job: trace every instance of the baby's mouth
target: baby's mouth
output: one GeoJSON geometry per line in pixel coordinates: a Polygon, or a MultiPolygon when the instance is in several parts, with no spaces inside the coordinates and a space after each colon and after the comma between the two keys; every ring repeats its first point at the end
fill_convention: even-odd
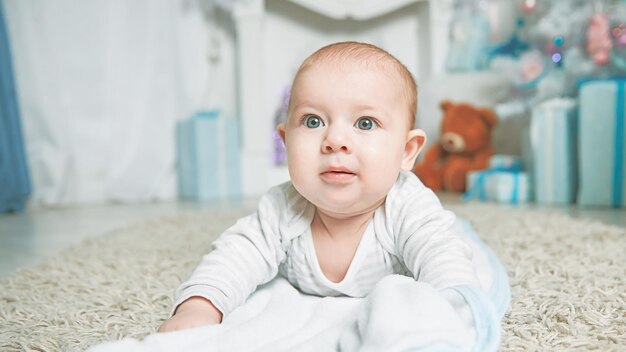
{"type": "Polygon", "coordinates": [[[342,174],[355,175],[355,173],[348,169],[343,167],[329,167],[329,168],[325,170],[322,174],[328,174],[326,173],[333,174],[342,174]]]}
{"type": "Polygon", "coordinates": [[[348,182],[353,179],[357,174],[352,171],[342,167],[330,167],[320,174],[323,179],[330,182],[335,183],[343,183],[348,182]]]}

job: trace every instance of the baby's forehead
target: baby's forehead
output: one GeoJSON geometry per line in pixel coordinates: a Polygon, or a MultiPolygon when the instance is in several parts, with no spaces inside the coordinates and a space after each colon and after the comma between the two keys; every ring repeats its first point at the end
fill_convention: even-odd
{"type": "Polygon", "coordinates": [[[395,62],[391,59],[379,56],[363,57],[330,56],[316,58],[307,62],[300,68],[293,85],[300,79],[311,76],[315,77],[321,73],[327,72],[336,74],[338,72],[371,72],[379,74],[381,79],[388,79],[401,84],[404,82],[401,71],[396,66],[395,62]],[[305,74],[310,73],[310,75],[305,74]]]}
{"type": "Polygon", "coordinates": [[[397,69],[395,60],[388,55],[384,55],[377,53],[369,53],[371,54],[347,55],[321,55],[311,58],[305,64],[305,66],[317,66],[334,66],[353,67],[366,70],[396,71],[397,69]]]}

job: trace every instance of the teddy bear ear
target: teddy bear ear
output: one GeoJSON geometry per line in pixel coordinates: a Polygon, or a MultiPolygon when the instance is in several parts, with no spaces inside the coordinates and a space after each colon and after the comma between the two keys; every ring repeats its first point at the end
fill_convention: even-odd
{"type": "Polygon", "coordinates": [[[440,106],[441,110],[445,112],[446,111],[454,105],[451,101],[447,100],[444,100],[440,102],[440,106]]]}
{"type": "Polygon", "coordinates": [[[478,109],[480,116],[486,121],[489,126],[495,126],[499,120],[493,110],[486,108],[480,108],[482,109],[478,109]]]}

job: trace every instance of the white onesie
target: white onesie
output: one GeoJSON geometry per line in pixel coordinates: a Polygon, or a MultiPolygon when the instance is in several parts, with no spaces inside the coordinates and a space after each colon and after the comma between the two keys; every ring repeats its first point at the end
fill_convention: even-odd
{"type": "MultiPolygon", "coordinates": [[[[334,283],[325,277],[318,263],[311,235],[311,224],[316,208],[299,194],[290,182],[274,187],[261,198],[257,212],[241,219],[221,235],[214,243],[214,250],[205,255],[189,280],[185,282],[176,290],[176,306],[192,296],[206,297],[226,316],[234,309],[242,304],[258,285],[268,282],[280,272],[293,285],[306,293],[323,296],[340,296],[365,297],[378,281],[389,274],[403,274],[429,284],[438,290],[465,285],[479,287],[472,260],[471,248],[454,231],[455,214],[443,209],[437,197],[412,172],[401,172],[385,201],[375,212],[373,219],[367,227],[345,277],[340,283],[334,283]]],[[[464,320],[471,324],[471,316],[460,296],[448,292],[444,295],[463,312],[464,320]]]]}

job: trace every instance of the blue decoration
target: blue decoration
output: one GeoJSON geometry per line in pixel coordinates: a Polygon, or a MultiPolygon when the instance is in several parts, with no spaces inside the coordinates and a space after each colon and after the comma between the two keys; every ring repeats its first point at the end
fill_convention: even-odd
{"type": "Polygon", "coordinates": [[[488,55],[491,60],[496,56],[502,55],[504,56],[519,57],[523,53],[530,49],[530,45],[523,41],[521,41],[517,35],[514,35],[506,42],[501,45],[497,46],[491,48],[488,55]]]}

